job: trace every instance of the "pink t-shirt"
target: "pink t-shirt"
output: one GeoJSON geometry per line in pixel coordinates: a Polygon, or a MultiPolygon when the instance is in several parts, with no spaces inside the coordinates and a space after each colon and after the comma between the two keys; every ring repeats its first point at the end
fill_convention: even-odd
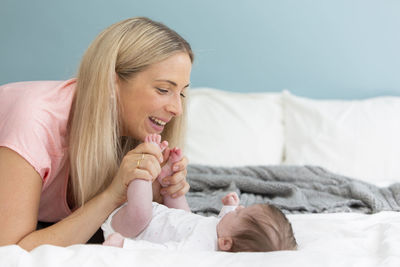
{"type": "Polygon", "coordinates": [[[16,152],[29,162],[39,174],[43,181],[38,218],[40,221],[53,222],[60,220],[71,213],[66,200],[66,193],[69,175],[67,129],[67,124],[72,101],[75,90],[76,80],[72,79],[67,81],[45,81],[12,83],[0,86],[0,146],[8,147],[16,152]]]}

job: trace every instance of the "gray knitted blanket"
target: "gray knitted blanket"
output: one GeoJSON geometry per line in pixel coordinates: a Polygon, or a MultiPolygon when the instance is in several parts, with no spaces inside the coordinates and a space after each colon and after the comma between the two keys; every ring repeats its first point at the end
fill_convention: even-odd
{"type": "Polygon", "coordinates": [[[358,180],[332,173],[320,167],[312,166],[253,166],[228,168],[230,167],[213,167],[201,165],[189,165],[187,179],[191,187],[190,191],[186,195],[190,206],[193,212],[204,215],[217,215],[222,206],[221,199],[226,193],[233,191],[238,193],[241,205],[247,206],[258,203],[268,203],[276,205],[286,213],[315,213],[338,212],[350,212],[373,213],[386,210],[400,211],[400,182],[385,188],[381,188],[358,180]]]}

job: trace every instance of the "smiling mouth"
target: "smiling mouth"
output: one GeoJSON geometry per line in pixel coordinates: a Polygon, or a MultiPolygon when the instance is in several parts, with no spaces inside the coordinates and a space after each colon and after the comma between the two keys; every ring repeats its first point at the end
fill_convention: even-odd
{"type": "Polygon", "coordinates": [[[154,117],[149,117],[150,120],[155,124],[159,126],[163,126],[162,127],[166,125],[166,122],[158,119],[154,117]]]}

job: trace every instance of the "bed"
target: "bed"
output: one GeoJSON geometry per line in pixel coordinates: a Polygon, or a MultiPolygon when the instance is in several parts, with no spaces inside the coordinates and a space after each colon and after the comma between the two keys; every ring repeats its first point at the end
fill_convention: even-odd
{"type": "Polygon", "coordinates": [[[43,245],[28,253],[15,245],[0,248],[1,266],[210,266],[400,266],[400,129],[400,97],[381,97],[359,100],[317,100],[294,95],[287,91],[272,93],[233,93],[210,88],[194,88],[188,96],[188,131],[185,152],[190,162],[188,177],[191,187],[188,197],[189,203],[194,211],[211,217],[218,209],[217,199],[227,191],[235,191],[239,193],[243,204],[248,205],[257,202],[269,202],[277,205],[285,211],[291,223],[299,246],[297,251],[285,251],[262,253],[186,252],[142,249],[137,251],[91,244],[62,247],[43,245]]]}

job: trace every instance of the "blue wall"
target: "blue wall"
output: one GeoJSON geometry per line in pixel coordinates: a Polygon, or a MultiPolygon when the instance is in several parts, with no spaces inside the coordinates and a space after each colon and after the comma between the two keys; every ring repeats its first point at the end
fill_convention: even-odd
{"type": "Polygon", "coordinates": [[[192,74],[192,87],[208,86],[231,91],[279,91],[287,89],[299,95],[317,98],[362,98],[379,95],[400,95],[400,1],[394,0],[274,0],[160,0],[156,1],[122,0],[71,0],[67,1],[45,0],[0,0],[0,84],[14,81],[67,79],[75,74],[80,58],[88,45],[99,32],[110,24],[129,17],[144,16],[163,22],[181,34],[191,43],[196,54],[196,60],[192,74]]]}

